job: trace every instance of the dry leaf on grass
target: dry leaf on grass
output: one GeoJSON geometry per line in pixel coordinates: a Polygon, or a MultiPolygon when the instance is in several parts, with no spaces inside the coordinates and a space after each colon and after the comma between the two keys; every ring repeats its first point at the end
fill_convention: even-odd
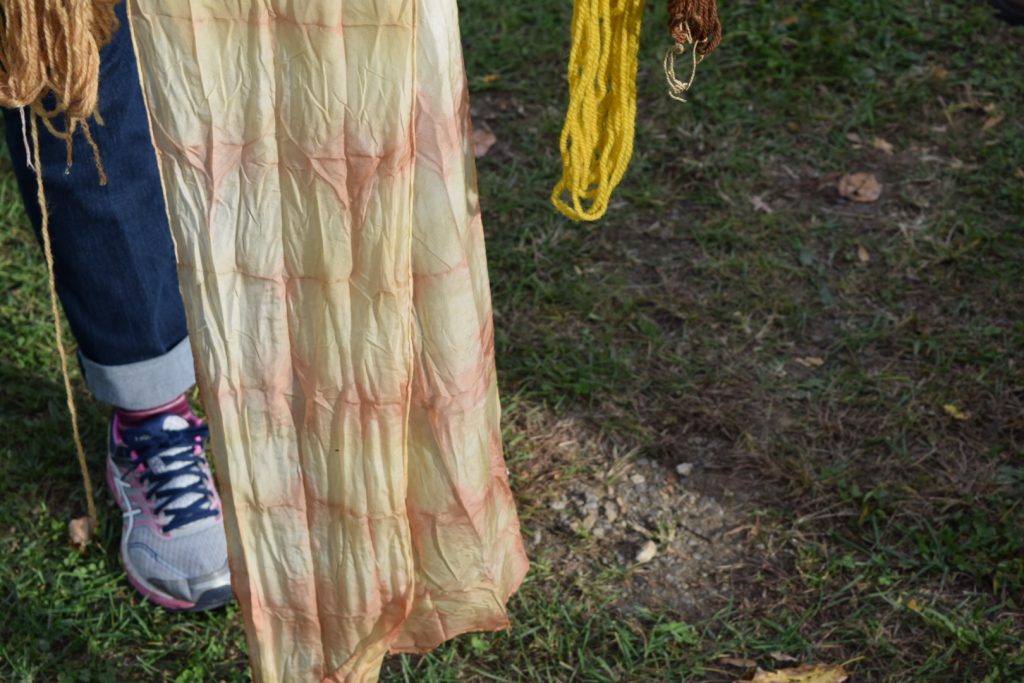
{"type": "Polygon", "coordinates": [[[751,659],[727,656],[723,656],[718,658],[716,661],[721,664],[734,667],[746,669],[752,669],[757,666],[757,662],[751,659]]]}
{"type": "Polygon", "coordinates": [[[880,197],[882,190],[881,184],[873,174],[867,173],[855,173],[851,174],[845,174],[840,177],[838,184],[838,191],[841,196],[855,202],[868,203],[876,201],[880,197]]]}
{"type": "Polygon", "coordinates": [[[875,136],[872,141],[872,146],[876,149],[881,151],[887,155],[892,155],[894,152],[894,145],[881,137],[875,136]]]}
{"type": "Polygon", "coordinates": [[[767,214],[771,214],[775,211],[770,207],[760,195],[754,195],[749,198],[755,211],[759,211],[767,214]]]}
{"type": "Polygon", "coordinates": [[[862,245],[857,245],[857,253],[858,261],[862,264],[866,264],[870,262],[870,255],[866,248],[862,245]]]}
{"type": "Polygon", "coordinates": [[[849,675],[844,669],[842,665],[834,666],[805,664],[797,667],[782,669],[772,672],[768,672],[758,669],[754,677],[749,683],[842,683],[848,679],[849,675]]]}
{"type": "Polygon", "coordinates": [[[819,357],[807,356],[809,357],[799,357],[795,359],[795,362],[807,368],[817,368],[822,366],[825,364],[825,360],[819,357]]]}
{"type": "Polygon", "coordinates": [[[68,525],[69,539],[70,545],[79,552],[83,552],[89,543],[91,539],[94,528],[92,521],[87,517],[79,517],[71,520],[68,525]]]}
{"type": "Polygon", "coordinates": [[[959,407],[954,404],[945,404],[943,407],[945,413],[956,420],[964,421],[970,419],[970,413],[966,411],[962,411],[959,407]]]}
{"type": "Polygon", "coordinates": [[[1000,124],[1004,119],[1005,115],[1000,113],[989,117],[985,120],[982,126],[982,131],[984,132],[989,130],[1000,124]]]}
{"type": "Polygon", "coordinates": [[[472,134],[472,142],[474,150],[474,154],[476,158],[480,158],[486,155],[490,149],[497,141],[495,134],[485,129],[474,128],[472,134]]]}
{"type": "Polygon", "coordinates": [[[791,655],[786,654],[780,651],[773,651],[769,653],[772,659],[778,662],[789,663],[795,663],[799,661],[798,658],[791,655]]]}

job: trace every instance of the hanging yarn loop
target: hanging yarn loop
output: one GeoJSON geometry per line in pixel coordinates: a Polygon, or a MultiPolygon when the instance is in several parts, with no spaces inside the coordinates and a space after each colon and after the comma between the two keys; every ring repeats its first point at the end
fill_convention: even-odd
{"type": "MultiPolygon", "coordinates": [[[[637,98],[638,55],[644,0],[575,0],[572,22],[572,42],[568,66],[569,102],[560,140],[563,171],[551,194],[551,201],[557,210],[573,220],[596,221],[606,213],[612,193],[623,177],[633,152],[637,98]]],[[[668,0],[668,27],[676,44],[666,53],[663,64],[671,96],[680,101],[695,79],[697,63],[720,44],[722,31],[715,0],[668,0]],[[686,45],[692,45],[693,63],[690,79],[680,81],[675,75],[675,58],[685,53],[686,45]]]]}
{"type": "Polygon", "coordinates": [[[668,85],[668,93],[670,97],[682,102],[687,102],[684,96],[686,92],[692,85],[695,79],[698,64],[702,61],[705,55],[700,53],[698,44],[694,42],[687,26],[685,42],[677,42],[667,50],[663,62],[663,67],[668,85]],[[675,70],[675,61],[677,57],[685,54],[688,44],[692,44],[692,66],[689,80],[681,81],[677,76],[675,70]]]}
{"type": "Polygon", "coordinates": [[[72,164],[73,135],[80,128],[93,153],[101,185],[107,182],[98,147],[89,128],[88,119],[93,118],[102,125],[97,109],[99,84],[100,48],[109,42],[118,24],[113,8],[119,0],[0,0],[0,106],[21,109],[24,141],[27,153],[31,136],[32,151],[26,155],[36,175],[38,200],[41,213],[41,232],[48,273],[51,310],[75,446],[85,490],[89,520],[94,529],[98,522],[84,448],[81,440],[69,371],[68,353],[64,345],[54,271],[54,260],[49,231],[49,214],[46,203],[39,146],[39,121],[53,135],[66,142],[67,166],[72,164]],[[24,127],[26,108],[28,112],[30,137],[24,127]],[[57,119],[63,119],[63,127],[58,127],[57,119]]]}

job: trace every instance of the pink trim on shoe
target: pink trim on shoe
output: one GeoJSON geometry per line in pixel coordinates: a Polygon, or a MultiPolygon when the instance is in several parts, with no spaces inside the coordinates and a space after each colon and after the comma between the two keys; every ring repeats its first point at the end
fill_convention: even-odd
{"type": "Polygon", "coordinates": [[[164,608],[174,610],[187,610],[195,607],[196,603],[192,603],[172,598],[159,593],[148,587],[141,581],[126,570],[125,574],[134,588],[143,595],[143,597],[164,608]]]}

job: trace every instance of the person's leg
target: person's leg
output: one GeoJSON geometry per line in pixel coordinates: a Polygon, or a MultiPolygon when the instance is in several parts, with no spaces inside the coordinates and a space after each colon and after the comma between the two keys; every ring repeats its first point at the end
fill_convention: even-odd
{"type": "MultiPolygon", "coordinates": [[[[100,187],[92,152],[82,134],[75,135],[72,167],[66,168],[66,144],[41,129],[39,140],[58,292],[79,349],[79,357],[86,383],[97,400],[125,409],[146,409],[175,399],[195,384],[194,369],[176,271],[173,247],[123,4],[117,7],[122,27],[101,54],[100,113],[106,125],[91,125],[110,182],[100,187]]],[[[40,227],[35,172],[29,167],[20,111],[5,110],[7,143],[29,216],[38,234],[40,227]]]]}
{"type": "MultiPolygon", "coordinates": [[[[79,346],[79,358],[87,385],[97,399],[116,407],[111,418],[107,465],[108,486],[124,512],[121,554],[130,582],[149,599],[167,608],[194,610],[219,606],[231,598],[221,507],[205,457],[206,425],[192,413],[184,394],[196,381],[178,283],[174,252],[124,5],[116,6],[121,26],[101,53],[99,112],[106,125],[91,125],[109,183],[101,187],[92,152],[81,134],[75,136],[72,167],[67,168],[65,143],[40,130],[39,146],[58,293],[79,346]]],[[[9,147],[27,210],[38,234],[41,226],[35,171],[28,167],[28,143],[23,135],[21,112],[4,111],[9,147]]]]}

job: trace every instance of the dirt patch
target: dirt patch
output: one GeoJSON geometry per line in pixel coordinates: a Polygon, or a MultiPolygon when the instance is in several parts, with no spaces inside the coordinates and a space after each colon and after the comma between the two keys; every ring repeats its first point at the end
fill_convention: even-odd
{"type": "Polygon", "coordinates": [[[624,590],[616,606],[622,611],[631,611],[638,606],[674,610],[687,619],[705,615],[730,598],[734,573],[757,562],[759,550],[750,533],[749,514],[736,496],[714,495],[700,485],[704,467],[699,458],[682,459],[671,465],[646,457],[637,457],[638,448],[627,449],[604,438],[581,416],[554,417],[542,410],[523,411],[524,448],[533,455],[520,474],[529,480],[524,497],[524,530],[529,554],[563,566],[563,575],[593,574],[609,568],[623,570],[624,590]]]}

